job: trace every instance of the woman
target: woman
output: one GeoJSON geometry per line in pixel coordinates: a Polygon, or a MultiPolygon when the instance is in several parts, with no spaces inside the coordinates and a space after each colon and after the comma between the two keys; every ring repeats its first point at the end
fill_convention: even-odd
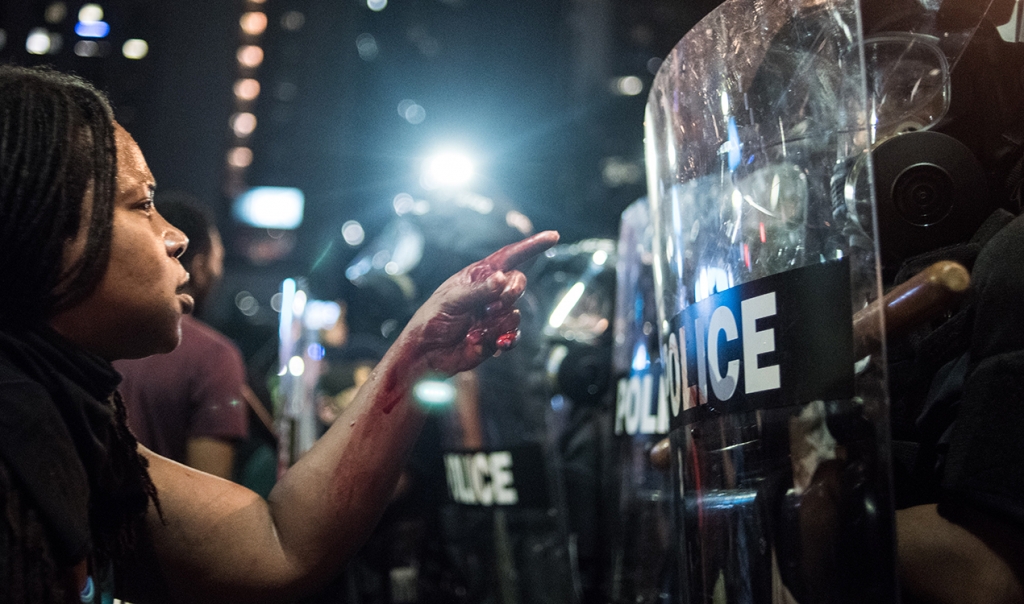
{"type": "Polygon", "coordinates": [[[513,305],[525,288],[525,277],[512,267],[556,243],[558,234],[548,231],[507,247],[455,274],[419,309],[341,419],[279,482],[267,501],[241,487],[159,457],[137,444],[126,427],[110,361],[169,351],[178,343],[180,316],[191,309],[192,300],[180,291],[188,278],[177,259],[187,244],[183,234],[161,218],[152,201],[155,182],[136,143],[115,121],[105,98],[82,80],[48,70],[0,66],[0,424],[0,602],[78,602],[105,588],[130,601],[287,601],[315,588],[336,573],[371,530],[395,484],[408,450],[425,417],[408,398],[409,386],[426,371],[455,374],[514,344],[519,316],[513,305]]]}

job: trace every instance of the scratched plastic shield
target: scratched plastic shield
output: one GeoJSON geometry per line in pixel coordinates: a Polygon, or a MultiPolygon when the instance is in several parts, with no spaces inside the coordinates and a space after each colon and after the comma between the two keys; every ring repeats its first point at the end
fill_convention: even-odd
{"type": "Polygon", "coordinates": [[[672,521],[670,473],[652,466],[649,458],[652,447],[667,436],[669,429],[668,402],[661,384],[662,376],[653,272],[653,233],[648,200],[643,198],[630,205],[622,214],[619,232],[612,368],[616,383],[615,412],[613,422],[613,448],[615,456],[610,522],[607,526],[610,554],[607,588],[610,602],[637,604],[660,602],[676,595],[677,578],[672,549],[672,521]]]}
{"type": "Polygon", "coordinates": [[[454,570],[454,585],[448,588],[449,601],[471,603],[494,602],[513,604],[557,604],[578,602],[574,560],[566,527],[561,470],[550,431],[552,408],[539,357],[542,344],[541,311],[535,288],[531,288],[517,304],[521,314],[521,335],[516,348],[445,381],[451,395],[445,400],[421,388],[416,397],[432,406],[439,434],[446,494],[440,504],[441,538],[445,558],[454,570]]]}
{"type": "Polygon", "coordinates": [[[730,0],[706,17],[681,40],[659,70],[648,101],[645,122],[646,161],[654,234],[654,267],[658,301],[658,327],[671,410],[676,553],[684,601],[696,603],[827,602],[896,602],[887,400],[882,353],[854,348],[853,314],[880,295],[874,238],[874,201],[870,195],[854,199],[832,191],[852,159],[871,170],[865,154],[870,136],[857,1],[730,0]]]}

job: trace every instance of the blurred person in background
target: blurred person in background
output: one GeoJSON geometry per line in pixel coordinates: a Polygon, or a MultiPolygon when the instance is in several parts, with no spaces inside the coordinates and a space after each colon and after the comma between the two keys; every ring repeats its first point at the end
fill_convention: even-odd
{"type": "Polygon", "coordinates": [[[168,352],[179,344],[181,315],[191,311],[193,299],[183,291],[188,276],[177,258],[186,250],[186,237],[161,216],[153,203],[154,179],[136,142],[115,120],[107,99],[84,80],[49,70],[1,66],[0,79],[0,282],[0,471],[0,602],[98,602],[117,597],[135,602],[290,602],[328,582],[363,542],[381,515],[426,415],[411,401],[410,386],[427,371],[450,375],[470,369],[516,341],[519,317],[514,305],[525,289],[525,277],[513,267],[557,243],[557,233],[545,232],[505,248],[455,274],[418,309],[340,420],[282,477],[267,500],[238,485],[168,460],[137,443],[127,426],[112,361],[168,352]]]}
{"type": "MultiPolygon", "coordinates": [[[[156,453],[213,475],[231,479],[237,442],[248,435],[248,411],[246,403],[246,371],[239,348],[225,336],[193,316],[184,315],[181,322],[181,344],[170,353],[154,355],[141,359],[117,361],[113,367],[124,376],[119,388],[126,405],[129,426],[139,442],[156,453]]],[[[223,272],[224,249],[218,230],[204,208],[195,200],[184,194],[160,194],[156,198],[160,212],[168,222],[182,231],[188,240],[188,247],[179,259],[191,277],[184,290],[195,300],[194,315],[202,312],[211,291],[220,280],[223,272]]]]}

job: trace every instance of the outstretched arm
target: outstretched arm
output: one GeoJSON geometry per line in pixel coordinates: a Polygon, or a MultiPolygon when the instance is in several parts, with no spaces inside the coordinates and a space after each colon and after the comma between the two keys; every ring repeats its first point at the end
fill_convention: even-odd
{"type": "Polygon", "coordinates": [[[916,604],[949,604],[967,602],[983,602],[987,604],[1024,604],[1024,552],[1021,547],[1024,536],[1021,531],[980,511],[975,512],[964,525],[953,522],[939,514],[935,504],[914,507],[896,512],[899,572],[905,602],[916,604]]]}
{"type": "Polygon", "coordinates": [[[522,295],[527,280],[514,267],[557,243],[557,233],[544,232],[507,247],[451,276],[416,313],[346,411],[308,453],[284,475],[266,501],[243,487],[190,469],[146,451],[153,480],[158,487],[165,523],[151,510],[146,545],[151,546],[151,559],[142,553],[121,572],[127,598],[136,601],[172,601],[265,602],[289,600],[324,583],[343,566],[372,530],[393,490],[425,416],[409,398],[410,387],[427,371],[450,375],[473,368],[499,350],[513,347],[518,333],[519,315],[513,304],[522,295]]]}

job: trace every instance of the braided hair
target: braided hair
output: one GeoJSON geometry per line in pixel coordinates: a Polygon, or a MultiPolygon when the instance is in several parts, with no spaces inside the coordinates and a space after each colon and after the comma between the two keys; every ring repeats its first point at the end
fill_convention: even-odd
{"type": "Polygon", "coordinates": [[[107,99],[86,81],[48,69],[0,66],[0,217],[0,282],[9,285],[0,291],[0,320],[36,323],[83,300],[95,289],[106,269],[109,259],[117,166],[113,114],[107,99]],[[83,253],[63,270],[65,246],[81,232],[87,234],[83,253]]]}
{"type": "MultiPolygon", "coordinates": [[[[42,328],[55,314],[78,304],[95,290],[106,271],[110,258],[117,170],[114,116],[107,97],[83,79],[46,68],[28,68],[5,65],[0,66],[0,284],[0,329],[42,328]],[[66,248],[82,234],[85,246],[72,262],[67,261],[66,248]]],[[[92,494],[95,505],[90,518],[95,540],[94,561],[101,567],[125,554],[132,546],[150,499],[162,517],[156,490],[134,437],[127,428],[124,404],[116,393],[110,399],[114,419],[105,436],[109,466],[103,471],[113,475],[113,491],[92,494]]],[[[51,547],[35,513],[20,503],[6,471],[0,468],[0,512],[9,522],[0,522],[0,547],[8,544],[6,564],[0,564],[0,581],[13,581],[24,588],[8,583],[20,602],[46,602],[60,599],[61,583],[53,581],[55,565],[51,547]],[[2,527],[26,527],[7,533],[2,527]]]]}

